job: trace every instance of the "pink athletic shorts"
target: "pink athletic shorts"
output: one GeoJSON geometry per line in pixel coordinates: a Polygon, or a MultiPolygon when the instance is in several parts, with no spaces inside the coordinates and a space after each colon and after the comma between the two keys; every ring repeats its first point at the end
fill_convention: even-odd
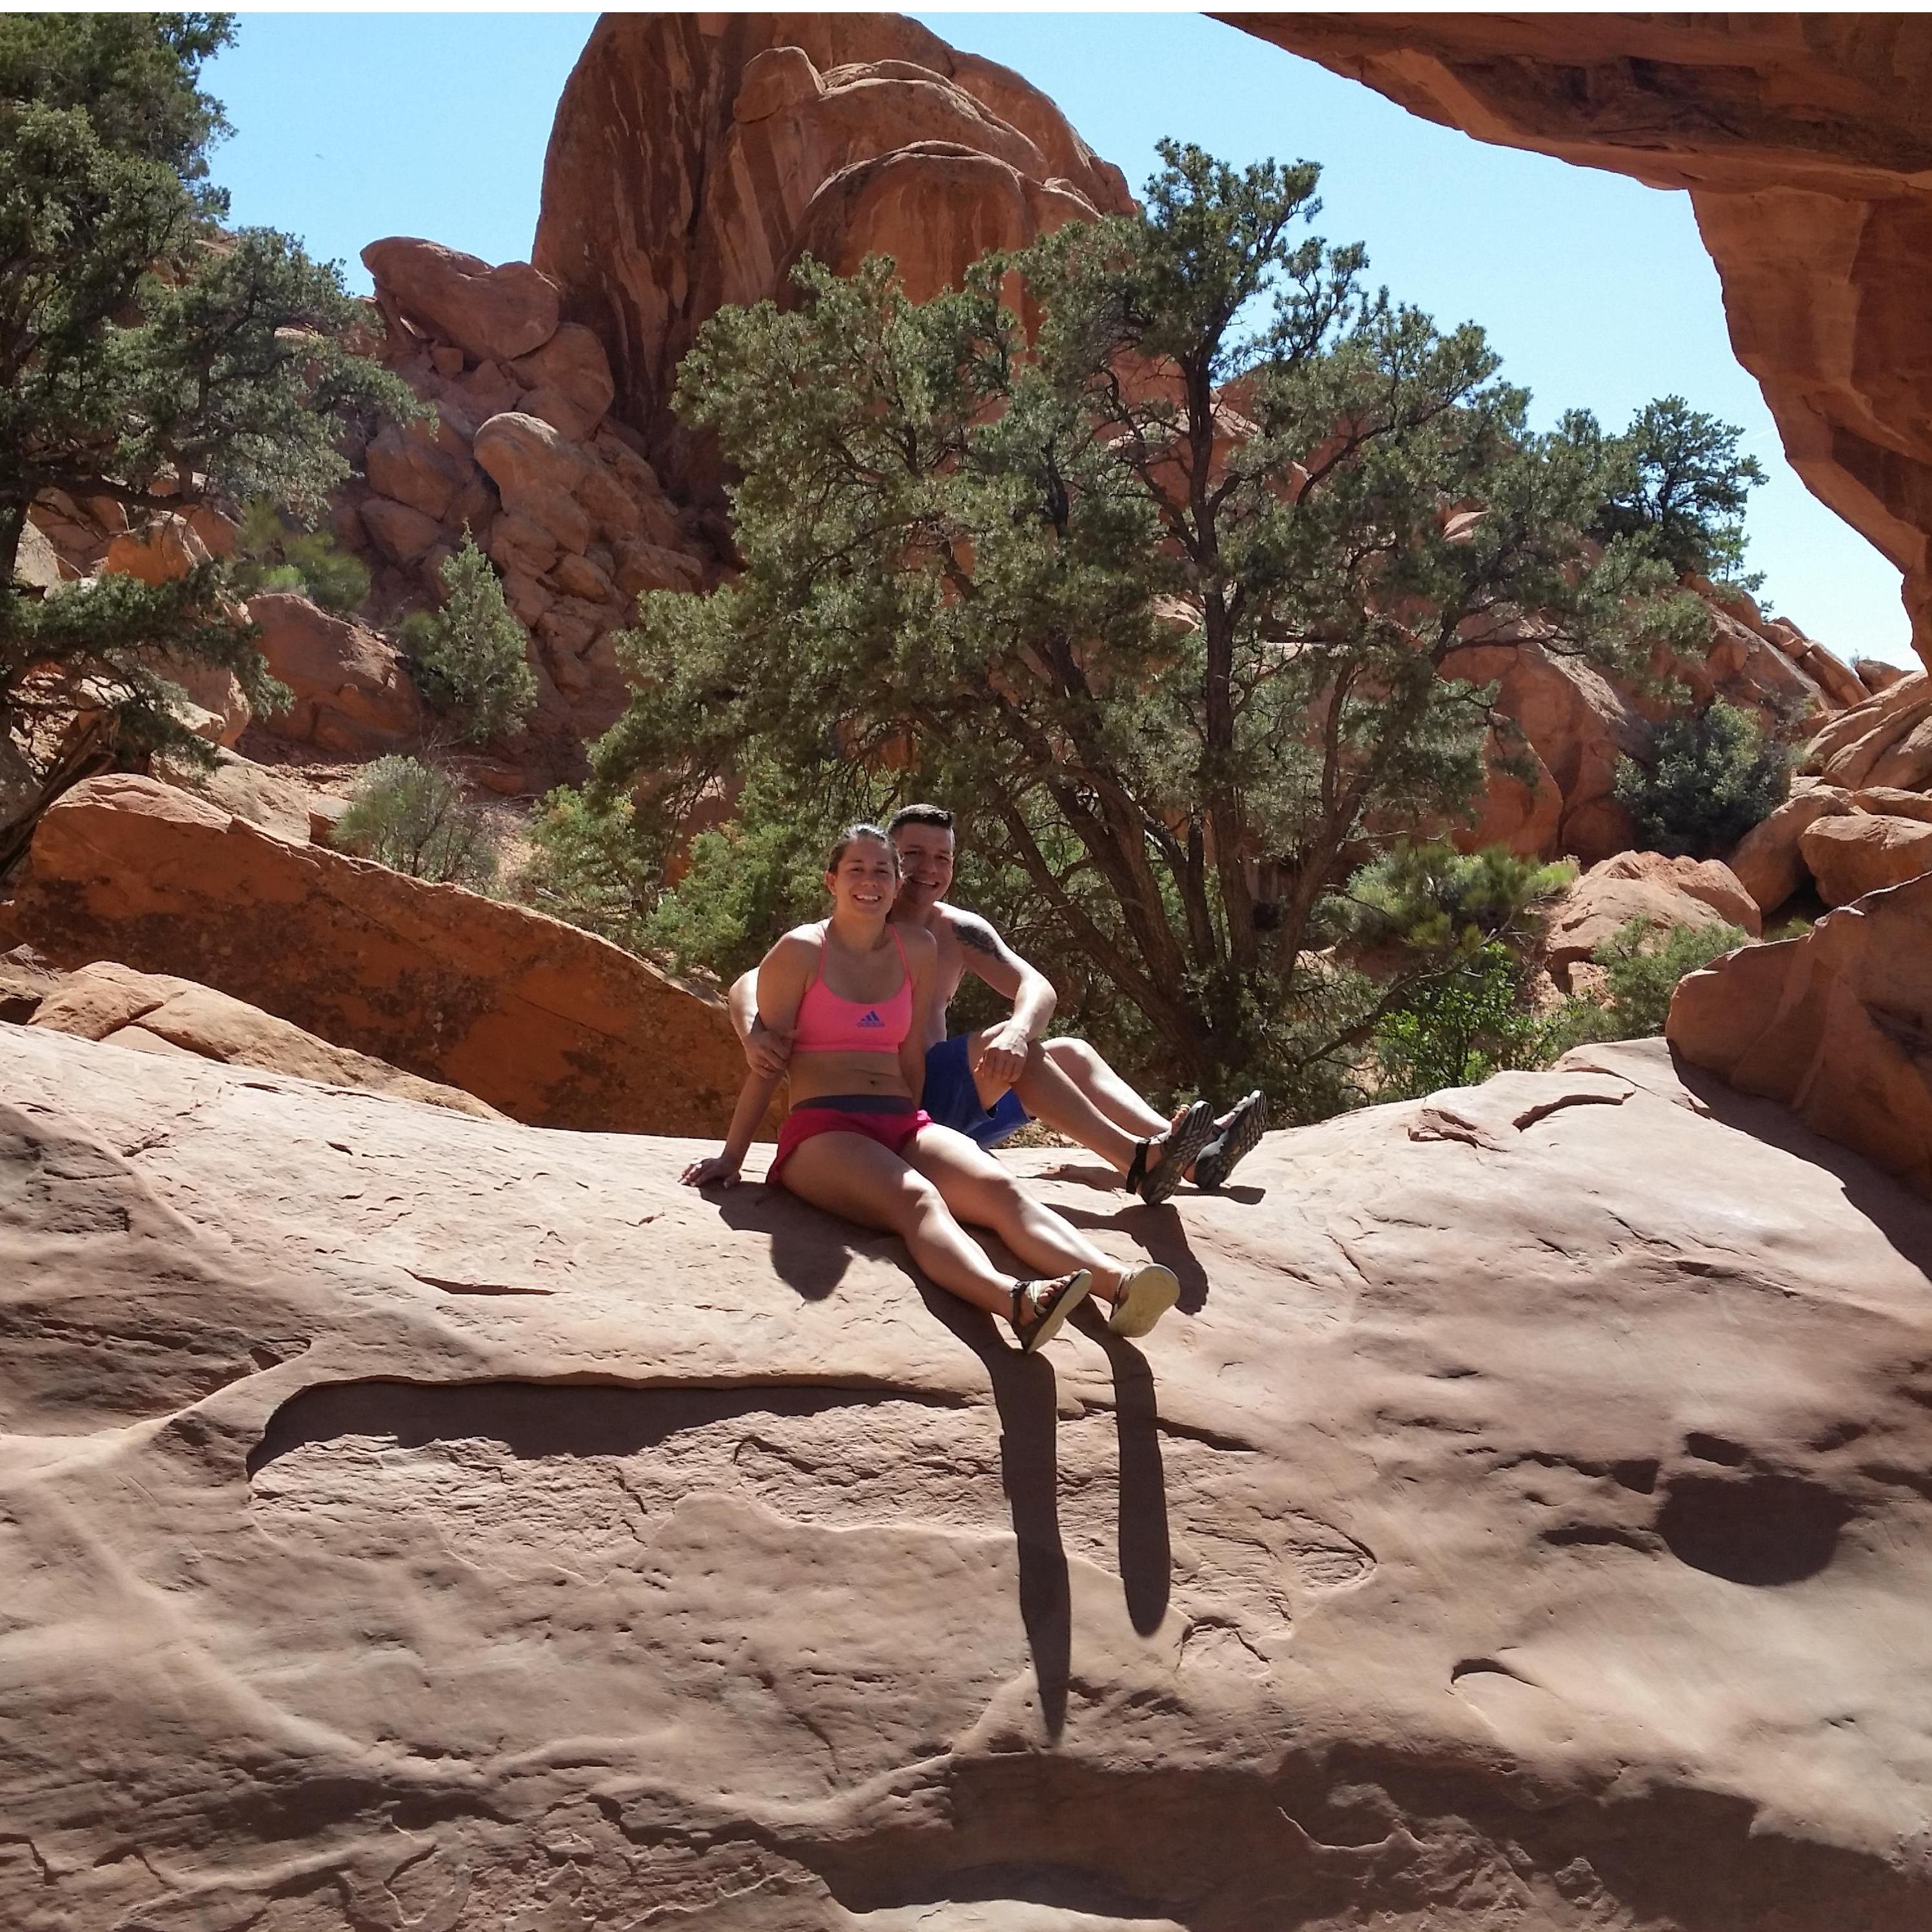
{"type": "Polygon", "coordinates": [[[838,1105],[838,1096],[826,1102],[806,1102],[793,1108],[782,1124],[776,1155],[766,1177],[767,1184],[778,1183],[781,1168],[800,1144],[815,1136],[832,1132],[856,1133],[866,1137],[898,1154],[921,1128],[933,1124],[924,1108],[915,1108],[909,1101],[887,1111],[858,1111],[838,1105]]]}

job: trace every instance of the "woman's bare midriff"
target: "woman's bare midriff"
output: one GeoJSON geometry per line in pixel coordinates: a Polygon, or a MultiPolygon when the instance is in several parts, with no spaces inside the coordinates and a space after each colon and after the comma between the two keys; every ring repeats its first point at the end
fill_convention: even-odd
{"type": "Polygon", "coordinates": [[[858,1052],[795,1052],[788,1070],[790,1104],[794,1108],[824,1096],[864,1094],[911,1099],[897,1054],[858,1052]]]}

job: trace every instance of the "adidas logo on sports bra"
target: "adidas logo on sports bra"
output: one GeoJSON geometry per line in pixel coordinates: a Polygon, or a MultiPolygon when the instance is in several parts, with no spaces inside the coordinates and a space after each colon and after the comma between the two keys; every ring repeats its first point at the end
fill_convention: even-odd
{"type": "Polygon", "coordinates": [[[869,1010],[856,1024],[859,1028],[880,1028],[885,1024],[875,1010],[869,1010]]]}

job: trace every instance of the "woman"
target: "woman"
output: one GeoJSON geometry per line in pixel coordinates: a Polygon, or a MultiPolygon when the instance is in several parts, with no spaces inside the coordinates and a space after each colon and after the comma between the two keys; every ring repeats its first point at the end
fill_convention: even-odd
{"type": "MultiPolygon", "coordinates": [[[[1090,1292],[1112,1303],[1109,1328],[1124,1336],[1144,1334],[1177,1298],[1177,1277],[1158,1263],[1123,1267],[1110,1261],[1060,1216],[1026,1196],[998,1163],[964,1135],[934,1124],[919,1106],[937,949],[926,932],[888,924],[900,880],[898,851],[882,829],[859,824],[834,844],[825,879],[834,904],[830,919],[788,932],[767,954],[758,970],[758,1001],[763,1024],[792,1035],[791,1104],[767,1178],[832,1214],[901,1235],[920,1268],[942,1288],[1009,1321],[1028,1352],[1043,1346],[1090,1292]],[[1000,1273],[960,1222],[988,1228],[1040,1278],[1021,1280],[1000,1273]]],[[[734,1182],[781,1076],[752,1073],[742,1090],[722,1154],[690,1163],[680,1178],[688,1185],[734,1182]]]]}

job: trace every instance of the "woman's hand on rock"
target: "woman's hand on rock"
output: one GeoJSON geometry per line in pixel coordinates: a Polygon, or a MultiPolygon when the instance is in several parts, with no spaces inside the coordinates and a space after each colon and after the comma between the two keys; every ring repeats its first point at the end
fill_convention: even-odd
{"type": "Polygon", "coordinates": [[[679,1177],[682,1184],[702,1188],[715,1182],[727,1186],[735,1185],[740,1179],[740,1163],[722,1155],[705,1157],[688,1164],[679,1177]]]}

